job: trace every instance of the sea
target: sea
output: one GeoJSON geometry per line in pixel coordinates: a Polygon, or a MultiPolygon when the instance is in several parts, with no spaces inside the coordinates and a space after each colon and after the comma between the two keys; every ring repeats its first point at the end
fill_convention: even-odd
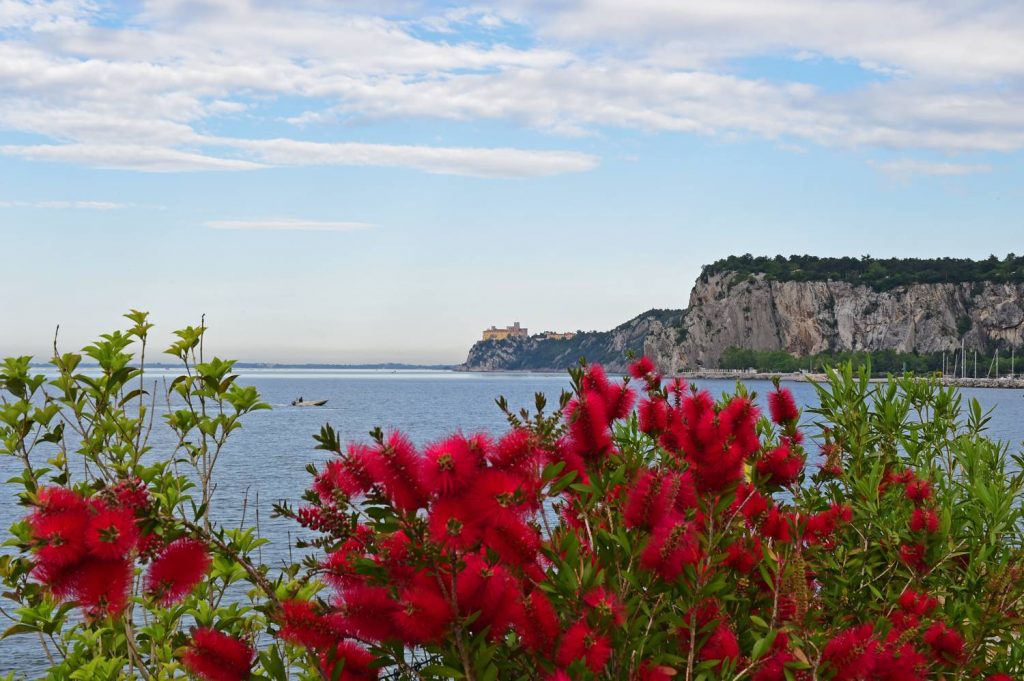
{"type": "MultiPolygon", "coordinates": [[[[369,442],[369,432],[376,427],[405,432],[418,446],[429,443],[456,431],[502,434],[508,423],[494,401],[503,395],[513,409],[532,408],[536,392],[548,396],[549,409],[557,407],[559,394],[571,386],[566,374],[432,371],[248,369],[239,371],[239,383],[255,386],[272,409],[246,415],[243,427],[232,436],[219,461],[211,513],[216,522],[228,526],[256,526],[269,543],[259,551],[262,562],[277,567],[298,558],[294,543],[306,532],[290,520],[270,517],[273,503],[284,501],[296,505],[311,481],[308,464],[321,465],[331,454],[316,450],[313,437],[324,424],[330,424],[345,442],[369,442]],[[291,402],[301,397],[307,400],[328,400],[323,407],[292,407],[291,402]]],[[[1019,451],[1024,440],[1024,395],[1020,390],[964,388],[964,398],[977,398],[984,410],[993,410],[987,433],[1019,451]]],[[[19,634],[0,640],[0,675],[12,671],[31,679],[45,674],[46,661],[37,638],[31,634],[19,634]]],[[[6,528],[25,514],[17,502],[18,484],[6,483],[0,490],[0,527],[6,528]]],[[[169,456],[174,444],[168,428],[157,419],[151,439],[155,456],[169,456]]],[[[806,382],[787,383],[799,404],[805,407],[816,405],[815,388],[806,382]]],[[[700,380],[697,384],[717,396],[735,388],[734,380],[700,380]]],[[[20,461],[10,456],[0,458],[0,480],[6,481],[20,472],[20,461]]],[[[766,396],[772,385],[766,381],[747,381],[762,409],[767,409],[766,396]]],[[[0,599],[0,632],[11,624],[12,604],[0,599]]],[[[146,373],[159,387],[177,374],[160,369],[146,373]]]]}

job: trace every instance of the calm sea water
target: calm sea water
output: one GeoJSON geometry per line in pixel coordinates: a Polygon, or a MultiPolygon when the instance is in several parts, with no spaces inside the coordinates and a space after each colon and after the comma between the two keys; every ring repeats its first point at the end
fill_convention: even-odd
{"type": "MultiPolygon", "coordinates": [[[[238,526],[245,512],[245,524],[254,524],[258,509],[261,534],[272,542],[261,550],[264,563],[277,566],[287,561],[299,527],[291,522],[270,517],[271,504],[282,499],[295,503],[311,480],[305,466],[326,460],[330,455],[314,450],[312,436],[326,422],[338,430],[343,441],[367,441],[369,431],[376,426],[404,431],[418,444],[425,444],[454,431],[504,433],[506,420],[493,401],[503,394],[511,406],[532,408],[535,392],[544,392],[554,406],[561,391],[570,387],[566,375],[434,372],[249,370],[243,372],[240,382],[256,386],[273,409],[248,415],[241,430],[235,433],[218,463],[218,486],[210,509],[218,522],[238,526]],[[292,408],[289,402],[298,397],[329,401],[321,408],[292,408]]],[[[976,397],[985,409],[995,408],[989,431],[990,436],[1013,443],[1016,449],[1024,438],[1024,400],[1019,390],[964,389],[965,396],[976,397]]],[[[46,664],[36,637],[20,634],[0,642],[0,671],[18,671],[33,677],[42,674],[46,664]]],[[[14,499],[18,487],[8,484],[0,492],[0,527],[6,528],[24,513],[14,499]]],[[[167,428],[157,424],[151,441],[160,455],[169,453],[172,442],[167,428]]],[[[814,404],[814,388],[808,384],[792,382],[789,386],[802,406],[814,404]]],[[[0,458],[0,481],[20,473],[20,462],[10,457],[0,458]]],[[[708,380],[699,383],[716,395],[734,388],[734,382],[708,380]]],[[[770,383],[754,380],[747,385],[756,392],[763,409],[770,383]]],[[[0,631],[10,625],[0,621],[0,631]]],[[[0,602],[6,610],[11,604],[0,602]]]]}

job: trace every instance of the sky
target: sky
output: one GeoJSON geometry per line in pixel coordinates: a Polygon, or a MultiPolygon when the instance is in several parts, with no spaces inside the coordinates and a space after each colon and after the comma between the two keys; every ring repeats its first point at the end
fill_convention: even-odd
{"type": "Polygon", "coordinates": [[[102,332],[126,326],[120,315],[133,308],[151,312],[155,345],[166,346],[170,331],[206,318],[210,352],[246,361],[459,363],[484,327],[520,322],[532,331],[609,329],[649,308],[683,308],[702,265],[733,253],[983,258],[1024,249],[1024,2],[964,0],[514,0],[476,3],[302,0],[0,0],[0,355],[48,355],[58,323],[62,350],[75,350],[102,332]]]}

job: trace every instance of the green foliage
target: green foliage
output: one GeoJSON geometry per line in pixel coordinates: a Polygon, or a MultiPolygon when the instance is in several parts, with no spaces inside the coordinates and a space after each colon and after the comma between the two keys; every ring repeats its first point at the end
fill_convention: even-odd
{"type": "Polygon", "coordinates": [[[1011,253],[1001,260],[994,256],[982,261],[952,258],[919,259],[913,258],[874,259],[869,256],[833,258],[804,255],[757,257],[748,254],[724,258],[704,267],[700,278],[705,281],[712,275],[724,273],[735,273],[734,283],[741,283],[752,275],[763,274],[768,280],[783,281],[842,281],[865,286],[881,291],[911,284],[978,282],[1024,283],[1024,256],[1019,257],[1011,253]]]}
{"type": "MultiPolygon", "coordinates": [[[[719,368],[731,370],[746,370],[751,368],[763,372],[793,373],[803,370],[815,372],[823,371],[825,367],[838,367],[848,363],[857,368],[869,366],[874,376],[897,375],[909,372],[921,376],[940,374],[944,370],[949,375],[953,374],[955,361],[957,376],[961,373],[959,352],[905,353],[889,350],[866,352],[828,352],[805,356],[794,355],[783,351],[762,351],[745,349],[732,346],[724,350],[719,362],[719,368]]],[[[979,378],[1006,376],[1012,371],[1019,373],[1024,370],[1024,358],[1017,360],[1007,351],[1002,351],[996,363],[995,354],[976,353],[977,373],[979,378]]],[[[975,353],[967,349],[967,377],[974,376],[975,353]]]]}

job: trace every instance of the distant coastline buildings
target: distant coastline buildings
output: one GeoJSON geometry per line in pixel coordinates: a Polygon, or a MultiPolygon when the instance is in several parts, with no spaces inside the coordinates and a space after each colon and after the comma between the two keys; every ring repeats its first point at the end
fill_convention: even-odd
{"type": "Polygon", "coordinates": [[[483,331],[483,341],[494,340],[503,340],[507,338],[524,338],[528,337],[528,330],[520,326],[520,324],[517,320],[512,326],[508,326],[499,329],[495,326],[491,326],[490,328],[483,331]]]}
{"type": "MultiPolygon", "coordinates": [[[[517,320],[513,325],[502,328],[492,326],[482,332],[482,341],[499,340],[503,340],[509,338],[529,338],[528,329],[521,326],[517,320]]],[[[568,340],[573,338],[576,334],[573,332],[561,332],[547,331],[538,335],[547,340],[568,340]]]]}

